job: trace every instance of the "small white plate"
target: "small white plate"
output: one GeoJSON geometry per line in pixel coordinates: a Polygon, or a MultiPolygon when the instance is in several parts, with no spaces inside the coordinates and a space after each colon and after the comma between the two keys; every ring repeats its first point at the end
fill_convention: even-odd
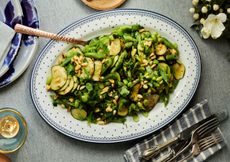
{"type": "MultiPolygon", "coordinates": [[[[17,79],[27,68],[31,62],[34,55],[38,46],[38,38],[36,37],[23,35],[21,44],[20,49],[17,56],[14,60],[9,66],[9,70],[1,77],[0,78],[0,88],[4,87],[8,85],[17,79]]],[[[38,28],[39,26],[39,22],[36,8],[34,3],[33,0],[27,1],[29,0],[20,0],[21,6],[23,13],[23,24],[29,26],[29,27],[38,28]]]]}
{"type": "Polygon", "coordinates": [[[111,123],[102,126],[94,124],[89,125],[84,121],[79,121],[74,119],[69,112],[59,106],[55,107],[52,105],[52,101],[50,97],[50,93],[46,91],[46,79],[52,65],[52,64],[58,55],[70,45],[60,42],[51,41],[46,45],[37,59],[31,77],[31,95],[36,108],[38,112],[47,123],[60,132],[68,136],[84,141],[100,143],[112,143],[126,141],[142,137],[160,129],[174,119],[187,105],[195,93],[199,81],[201,69],[200,55],[197,47],[193,40],[183,27],[174,21],[160,14],[153,12],[144,10],[132,9],[124,9],[98,13],[77,21],[63,29],[59,34],[67,36],[83,38],[85,40],[104,34],[110,33],[113,27],[123,25],[139,24],[152,31],[156,31],[170,40],[177,43],[180,51],[180,59],[186,67],[186,72],[184,78],[179,83],[174,92],[170,96],[169,104],[165,107],[163,103],[158,103],[147,117],[140,115],[140,121],[135,123],[131,117],[127,117],[125,124],[111,123]]]}
{"type": "MultiPolygon", "coordinates": [[[[17,23],[21,24],[22,22],[22,17],[23,15],[21,7],[19,0],[12,0],[14,1],[8,0],[2,0],[0,3],[2,15],[3,15],[3,22],[9,26],[9,27],[14,28],[14,25],[17,23]]],[[[12,39],[9,50],[6,54],[0,61],[0,77],[2,77],[9,69],[11,64],[14,60],[18,53],[21,42],[22,36],[23,35],[19,33],[15,33],[14,37],[12,39]]]]}

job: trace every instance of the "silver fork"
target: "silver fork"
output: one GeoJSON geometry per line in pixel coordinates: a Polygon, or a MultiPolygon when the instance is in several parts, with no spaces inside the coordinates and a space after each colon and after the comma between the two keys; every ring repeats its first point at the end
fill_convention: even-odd
{"type": "Polygon", "coordinates": [[[217,127],[219,125],[219,121],[215,115],[210,117],[209,117],[206,122],[205,122],[194,130],[191,134],[191,138],[189,144],[173,156],[169,161],[170,162],[171,162],[178,158],[179,156],[190,148],[191,148],[193,144],[195,144],[198,140],[203,138],[207,135],[214,131],[217,127]]]}
{"type": "Polygon", "coordinates": [[[223,139],[220,134],[221,133],[216,133],[214,134],[213,134],[202,139],[198,141],[194,144],[193,144],[191,153],[187,156],[185,157],[181,160],[178,162],[184,162],[184,161],[197,156],[203,151],[223,141],[223,139]]]}

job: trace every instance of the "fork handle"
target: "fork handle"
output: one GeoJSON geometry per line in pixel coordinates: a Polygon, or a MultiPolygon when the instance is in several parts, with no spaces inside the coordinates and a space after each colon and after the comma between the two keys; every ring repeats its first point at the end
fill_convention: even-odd
{"type": "Polygon", "coordinates": [[[71,43],[75,43],[83,45],[87,44],[85,43],[87,42],[82,40],[69,37],[62,36],[52,33],[44,31],[37,29],[32,28],[24,25],[18,24],[16,24],[14,28],[14,30],[18,33],[24,34],[37,36],[47,38],[53,39],[53,40],[66,42],[71,43]]]}
{"type": "Polygon", "coordinates": [[[164,150],[166,147],[170,146],[180,140],[180,136],[179,135],[169,140],[162,144],[154,146],[150,148],[145,150],[142,155],[142,158],[146,160],[148,160],[157,155],[161,152],[160,151],[164,150]]]}

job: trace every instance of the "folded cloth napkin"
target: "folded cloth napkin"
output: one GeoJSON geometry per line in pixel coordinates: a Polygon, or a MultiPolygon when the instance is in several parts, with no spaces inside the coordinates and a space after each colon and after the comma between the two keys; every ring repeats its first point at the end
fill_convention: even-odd
{"type": "Polygon", "coordinates": [[[6,56],[9,49],[10,49],[11,41],[15,33],[14,30],[4,23],[0,21],[0,67],[3,63],[3,61],[6,56]]]}
{"type": "MultiPolygon", "coordinates": [[[[178,119],[170,125],[165,128],[165,129],[161,130],[159,134],[155,134],[153,135],[149,138],[137,144],[125,152],[124,157],[127,162],[140,162],[139,156],[143,153],[143,151],[155,145],[161,144],[162,143],[174,137],[181,132],[186,129],[192,126],[202,120],[212,115],[212,114],[208,106],[208,102],[206,99],[199,103],[198,103],[186,112],[178,119]]],[[[193,162],[201,162],[205,160],[219,150],[223,148],[225,144],[224,140],[220,143],[202,152],[196,157],[191,159],[190,161],[193,162]]],[[[221,113],[219,113],[221,120],[222,120],[227,117],[227,113],[228,112],[224,111],[221,113]]],[[[153,158],[149,161],[153,161],[157,160],[153,158]]],[[[219,128],[218,128],[217,132],[218,131],[222,134],[219,128]]],[[[162,152],[160,156],[161,156],[165,153],[162,152]]]]}

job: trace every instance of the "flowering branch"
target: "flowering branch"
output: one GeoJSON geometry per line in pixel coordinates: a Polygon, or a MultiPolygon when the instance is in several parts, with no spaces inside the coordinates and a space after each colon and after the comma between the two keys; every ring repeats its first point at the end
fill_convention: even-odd
{"type": "Polygon", "coordinates": [[[206,39],[212,37],[210,38],[216,39],[222,36],[230,37],[230,0],[192,0],[193,7],[189,9],[190,13],[194,14],[193,15],[194,23],[192,27],[199,32],[202,38],[206,39]]]}

